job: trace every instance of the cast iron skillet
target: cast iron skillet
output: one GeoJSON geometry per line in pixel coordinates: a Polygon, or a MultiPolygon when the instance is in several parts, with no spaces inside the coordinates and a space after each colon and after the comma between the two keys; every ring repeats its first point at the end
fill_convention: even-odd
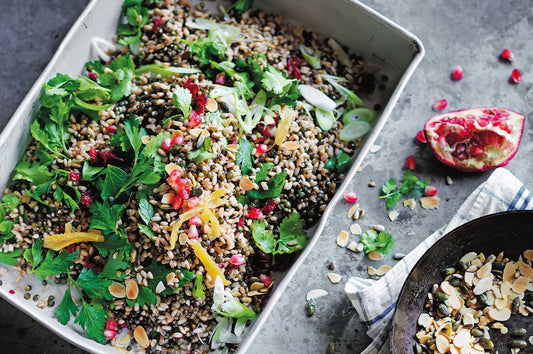
{"type": "MultiPolygon", "coordinates": [[[[482,252],[487,256],[491,254],[496,255],[502,251],[511,259],[516,259],[525,249],[533,249],[533,211],[512,211],[488,215],[467,223],[455,229],[436,242],[420,259],[410,273],[401,291],[394,314],[391,341],[391,352],[400,354],[413,353],[418,318],[423,309],[427,296],[433,284],[442,282],[443,278],[441,271],[447,267],[456,265],[459,260],[464,254],[473,251],[478,253],[482,252]]],[[[531,315],[526,317],[517,314],[512,316],[510,320],[503,324],[511,330],[520,327],[528,330],[524,340],[533,334],[533,319],[531,315]]],[[[501,353],[509,352],[508,343],[511,339],[509,335],[502,335],[499,330],[489,330],[496,349],[501,353]]]]}

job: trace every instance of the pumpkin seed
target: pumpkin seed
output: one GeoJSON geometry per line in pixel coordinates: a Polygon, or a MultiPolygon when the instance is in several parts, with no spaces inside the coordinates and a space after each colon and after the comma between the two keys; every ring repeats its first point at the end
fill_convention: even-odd
{"type": "Polygon", "coordinates": [[[306,304],[306,315],[309,317],[313,316],[315,314],[316,310],[316,301],[315,303],[314,299],[309,299],[306,304]]]}
{"type": "Polygon", "coordinates": [[[505,266],[505,263],[498,261],[494,261],[492,267],[494,272],[494,270],[504,271],[503,270],[505,266]]]}
{"type": "Polygon", "coordinates": [[[514,339],[509,342],[509,345],[513,348],[524,348],[527,346],[527,342],[523,340],[519,339],[514,339]]]}
{"type": "Polygon", "coordinates": [[[447,306],[445,304],[441,303],[438,306],[437,310],[438,314],[442,317],[446,317],[449,316],[449,312],[447,306]]]}
{"type": "Polygon", "coordinates": [[[519,310],[520,304],[520,299],[521,298],[517,297],[513,300],[511,307],[511,312],[512,314],[516,314],[519,310]]]}
{"type": "Polygon", "coordinates": [[[434,293],[435,299],[441,302],[448,300],[449,296],[442,292],[438,291],[434,293]]]}
{"type": "Polygon", "coordinates": [[[417,343],[415,343],[414,348],[414,350],[415,354],[419,354],[423,353],[423,350],[421,346],[417,343]]]}
{"type": "Polygon", "coordinates": [[[455,278],[455,277],[451,279],[449,280],[451,281],[449,281],[451,285],[455,287],[459,287],[461,284],[461,280],[459,278],[455,278]]]}
{"type": "Polygon", "coordinates": [[[436,344],[434,340],[433,339],[429,339],[426,343],[426,345],[428,349],[433,351],[436,350],[436,344]]]}
{"type": "Polygon", "coordinates": [[[335,343],[333,342],[329,342],[326,352],[326,354],[334,354],[335,352],[335,343]]]}
{"type": "Polygon", "coordinates": [[[484,349],[492,349],[494,348],[494,344],[493,343],[490,339],[484,338],[480,338],[478,344],[484,349]]]}
{"type": "Polygon", "coordinates": [[[459,287],[462,294],[467,295],[469,294],[469,290],[467,286],[463,284],[462,283],[459,287]]]}
{"type": "Polygon", "coordinates": [[[526,334],[526,330],[523,328],[517,328],[509,333],[511,337],[518,338],[522,337],[526,334]]]}
{"type": "Polygon", "coordinates": [[[443,270],[443,273],[445,276],[454,274],[456,271],[456,269],[452,267],[448,267],[443,270]]]}
{"type": "Polygon", "coordinates": [[[406,255],[403,253],[394,253],[392,257],[395,260],[399,260],[403,259],[406,255]]]}
{"type": "Polygon", "coordinates": [[[484,331],[480,330],[482,329],[477,328],[473,328],[471,331],[472,336],[477,337],[483,337],[484,335],[484,331]]]}

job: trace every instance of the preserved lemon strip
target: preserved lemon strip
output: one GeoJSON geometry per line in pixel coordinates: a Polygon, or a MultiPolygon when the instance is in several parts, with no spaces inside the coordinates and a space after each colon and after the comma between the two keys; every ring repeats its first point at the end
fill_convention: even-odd
{"type": "Polygon", "coordinates": [[[207,208],[203,208],[203,210],[200,216],[203,222],[206,224],[210,223],[210,229],[209,236],[219,235],[220,233],[220,224],[218,220],[214,214],[211,210],[207,208]]]}
{"type": "Polygon", "coordinates": [[[105,240],[104,236],[98,233],[92,232],[72,232],[70,233],[58,234],[46,236],[43,241],[43,247],[58,251],[72,244],[80,242],[102,242],[105,240]]]}
{"type": "Polygon", "coordinates": [[[183,223],[195,216],[196,216],[202,213],[203,209],[202,207],[195,207],[180,215],[176,223],[172,226],[172,230],[170,240],[170,249],[174,249],[178,238],[178,232],[183,223]]]}
{"type": "Polygon", "coordinates": [[[215,262],[204,249],[198,241],[191,241],[191,239],[188,243],[193,249],[194,253],[200,260],[207,272],[210,277],[214,282],[217,276],[221,277],[224,285],[229,285],[228,281],[225,277],[222,271],[215,262]]]}
{"type": "Polygon", "coordinates": [[[280,120],[276,130],[275,137],[275,144],[280,146],[285,140],[289,132],[292,121],[296,118],[297,112],[287,106],[285,106],[282,111],[280,115],[280,120]]]}

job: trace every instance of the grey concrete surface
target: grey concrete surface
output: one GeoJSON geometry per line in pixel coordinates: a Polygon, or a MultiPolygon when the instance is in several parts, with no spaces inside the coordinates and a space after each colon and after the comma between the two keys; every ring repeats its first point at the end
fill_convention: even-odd
{"type": "MultiPolygon", "coordinates": [[[[414,142],[414,135],[434,113],[431,108],[434,101],[443,98],[448,100],[448,110],[485,106],[502,106],[531,116],[531,87],[533,80],[533,1],[441,0],[426,1],[410,0],[366,0],[365,3],[418,36],[426,47],[426,56],[405,89],[388,123],[376,142],[382,149],[375,154],[370,154],[363,163],[362,170],[350,184],[350,189],[359,194],[361,207],[368,213],[361,222],[363,227],[382,223],[396,238],[395,252],[409,252],[424,238],[449,220],[456,209],[475,188],[489,176],[490,172],[466,174],[443,166],[435,160],[429,149],[414,142]],[[388,220],[385,206],[379,197],[379,187],[391,177],[400,178],[403,172],[404,158],[413,154],[417,160],[416,175],[437,186],[442,202],[438,210],[429,211],[418,208],[411,212],[401,209],[400,218],[394,222],[388,220]],[[503,48],[512,49],[517,57],[512,65],[499,62],[498,56],[503,48]],[[512,85],[506,81],[515,66],[523,70],[523,83],[512,85]],[[464,78],[458,82],[451,81],[449,76],[455,64],[464,67],[464,78]],[[445,184],[446,175],[455,181],[451,187],[445,184]],[[370,188],[366,185],[373,179],[378,187],[370,188]]],[[[349,275],[365,276],[367,265],[395,264],[390,255],[379,262],[371,262],[362,255],[339,249],[334,240],[339,230],[348,228],[351,223],[344,217],[349,207],[341,202],[335,207],[334,217],[329,221],[319,242],[284,295],[254,345],[253,353],[324,353],[329,342],[334,342],[338,353],[359,353],[369,342],[364,327],[343,292],[343,284],[349,275]],[[317,314],[310,318],[304,316],[305,293],[312,288],[325,288],[331,295],[318,300],[317,314]],[[333,285],[326,279],[327,265],[332,259],[336,264],[336,272],[345,276],[340,284],[333,285]]],[[[21,2],[0,1],[0,129],[5,124],[48,61],[71,24],[88,0],[52,1],[25,0],[21,2]]],[[[0,299],[0,353],[82,353],[0,299]]],[[[531,160],[533,149],[533,129],[528,118],[522,142],[517,155],[507,167],[524,182],[529,189],[533,189],[533,167],[531,160]]]]}

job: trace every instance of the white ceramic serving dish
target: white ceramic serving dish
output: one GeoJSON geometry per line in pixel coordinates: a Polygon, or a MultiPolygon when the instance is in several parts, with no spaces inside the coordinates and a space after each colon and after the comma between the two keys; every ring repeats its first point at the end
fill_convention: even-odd
{"type": "MultiPolygon", "coordinates": [[[[255,5],[268,11],[284,15],[292,25],[300,25],[333,38],[364,58],[368,65],[379,68],[379,72],[388,76],[387,88],[374,95],[372,104],[379,103],[382,109],[372,130],[356,153],[352,167],[345,179],[351,180],[388,118],[408,80],[424,55],[423,46],[416,37],[360,2],[353,0],[255,0],[255,5]]],[[[74,24],[48,65],[33,86],[0,135],[0,171],[0,190],[4,189],[10,179],[12,171],[24,150],[29,138],[29,129],[33,111],[43,84],[59,72],[75,76],[81,72],[85,62],[96,59],[98,55],[90,44],[96,38],[111,40],[114,35],[123,0],[92,0],[74,24]]],[[[2,278],[3,284],[0,288],[0,295],[12,304],[70,342],[92,353],[123,353],[117,349],[99,344],[85,337],[81,328],[71,323],[64,327],[55,319],[51,308],[39,309],[32,300],[24,300],[22,287],[27,284],[32,284],[32,293],[43,293],[42,284],[33,276],[26,277],[17,284],[17,276],[11,267],[7,267],[9,271],[2,278]],[[16,294],[8,293],[12,288],[16,294]]],[[[240,352],[247,352],[258,330],[262,326],[305,257],[315,244],[333,207],[347,185],[343,183],[323,215],[319,224],[311,230],[312,240],[289,271],[284,274],[271,295],[268,303],[256,322],[247,332],[239,348],[240,352]]],[[[59,302],[65,288],[53,285],[45,295],[54,295],[59,302]]]]}

